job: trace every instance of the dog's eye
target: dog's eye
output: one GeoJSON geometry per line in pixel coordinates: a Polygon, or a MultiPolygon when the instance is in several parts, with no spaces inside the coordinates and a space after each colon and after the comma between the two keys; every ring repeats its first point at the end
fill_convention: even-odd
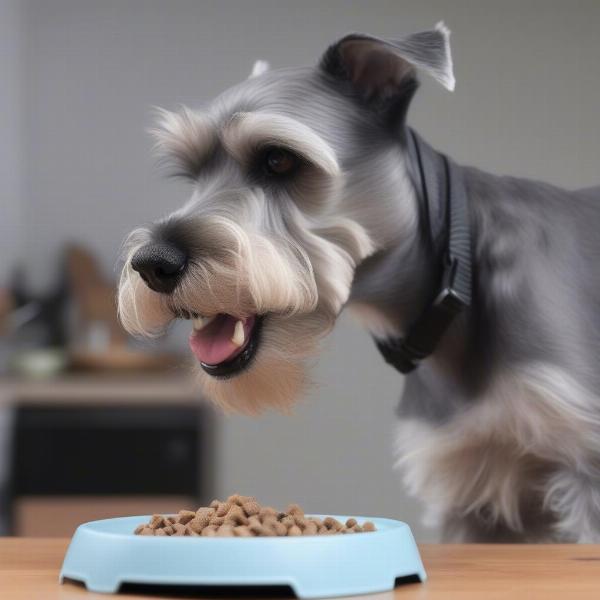
{"type": "Polygon", "coordinates": [[[287,150],[279,148],[273,148],[266,151],[264,157],[264,168],[267,174],[277,176],[291,173],[297,165],[298,160],[296,156],[287,150]]]}

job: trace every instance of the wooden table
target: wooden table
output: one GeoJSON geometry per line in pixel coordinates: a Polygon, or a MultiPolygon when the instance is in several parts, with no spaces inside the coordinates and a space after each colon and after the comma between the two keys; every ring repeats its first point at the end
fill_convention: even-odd
{"type": "MultiPolygon", "coordinates": [[[[600,545],[541,545],[537,546],[497,545],[421,545],[421,552],[430,579],[425,584],[413,583],[399,587],[393,592],[361,597],[376,600],[446,599],[451,600],[493,600],[506,598],[511,600],[600,599],[600,545]]],[[[68,543],[65,539],[0,538],[0,599],[5,600],[106,600],[112,596],[89,593],[81,586],[71,583],[59,585],[57,580],[60,567],[68,543]]],[[[143,596],[128,594],[122,597],[127,600],[140,600],[144,598],[173,598],[178,596],[143,596]]]]}

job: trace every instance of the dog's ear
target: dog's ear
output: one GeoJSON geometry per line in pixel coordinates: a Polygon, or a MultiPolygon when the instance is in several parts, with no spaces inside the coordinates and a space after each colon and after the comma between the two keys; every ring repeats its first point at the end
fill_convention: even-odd
{"type": "Polygon", "coordinates": [[[411,99],[418,86],[417,70],[421,70],[429,74],[451,92],[455,85],[449,40],[450,30],[440,21],[433,30],[420,32],[395,40],[385,40],[362,34],[349,34],[328,48],[321,60],[320,68],[336,79],[352,89],[363,100],[379,111],[394,111],[395,118],[404,117],[411,99]]]}
{"type": "Polygon", "coordinates": [[[269,63],[265,60],[257,59],[254,64],[251,72],[247,78],[251,78],[259,76],[268,71],[270,67],[269,63]]]}

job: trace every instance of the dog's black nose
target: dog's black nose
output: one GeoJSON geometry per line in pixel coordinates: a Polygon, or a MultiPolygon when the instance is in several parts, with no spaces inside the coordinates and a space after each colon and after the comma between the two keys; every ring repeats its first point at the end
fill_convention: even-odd
{"type": "Polygon", "coordinates": [[[182,250],[173,244],[162,242],[148,244],[137,250],[131,260],[131,267],[138,272],[149,288],[157,292],[167,294],[174,290],[185,269],[187,262],[187,256],[182,250]]]}

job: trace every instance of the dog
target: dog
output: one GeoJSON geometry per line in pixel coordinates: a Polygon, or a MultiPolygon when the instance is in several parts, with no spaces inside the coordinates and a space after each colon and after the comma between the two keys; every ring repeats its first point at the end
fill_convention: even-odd
{"type": "Polygon", "coordinates": [[[398,463],[408,490],[424,502],[426,523],[440,527],[445,541],[502,542],[600,542],[600,373],[597,352],[600,341],[600,269],[596,268],[600,250],[600,188],[570,192],[539,182],[493,175],[455,163],[430,147],[407,126],[407,111],[418,88],[418,73],[428,74],[450,91],[455,86],[448,30],[441,22],[434,29],[391,40],[350,33],[329,47],[315,67],[270,70],[259,61],[249,77],[200,110],[161,111],[154,135],[157,149],[174,174],[190,179],[194,188],[188,203],[151,227],[134,230],[127,240],[119,289],[119,315],[130,333],[157,336],[175,319],[191,320],[190,345],[199,365],[199,380],[205,394],[226,409],[255,414],[267,408],[288,409],[309,382],[309,363],[344,307],[350,309],[372,334],[385,359],[408,376],[399,409],[398,463]]]}

